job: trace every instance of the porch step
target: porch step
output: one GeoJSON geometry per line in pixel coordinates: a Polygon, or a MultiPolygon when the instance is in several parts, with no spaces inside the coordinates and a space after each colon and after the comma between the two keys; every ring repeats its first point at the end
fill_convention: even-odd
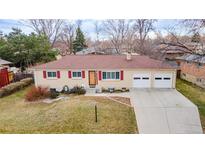
{"type": "Polygon", "coordinates": [[[98,88],[87,88],[86,91],[88,93],[95,93],[100,92],[100,89],[98,88]]]}

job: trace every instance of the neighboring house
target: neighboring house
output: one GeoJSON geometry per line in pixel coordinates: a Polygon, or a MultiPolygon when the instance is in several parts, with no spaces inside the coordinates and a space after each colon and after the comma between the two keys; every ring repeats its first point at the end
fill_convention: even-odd
{"type": "Polygon", "coordinates": [[[165,63],[164,62],[152,59],[146,56],[134,55],[126,54],[128,55],[85,55],[70,55],[66,56],[59,60],[40,65],[33,67],[34,72],[35,86],[48,86],[52,88],[62,89],[66,85],[71,88],[77,85],[79,86],[83,86],[86,88],[175,88],[176,76],[176,69],[165,63]]]}
{"type": "Polygon", "coordinates": [[[76,52],[76,55],[93,55],[91,54],[96,55],[102,55],[106,53],[102,51],[96,51],[94,47],[90,48],[87,48],[80,51],[76,52]]]}
{"type": "MultiPolygon", "coordinates": [[[[100,49],[96,49],[93,47],[89,48],[87,48],[82,50],[78,52],[76,52],[76,55],[110,55],[123,54],[127,54],[127,50],[129,49],[126,48],[122,48],[119,54],[118,52],[117,52],[115,48],[106,48],[102,49],[98,48],[100,49]]],[[[132,52],[132,55],[139,55],[136,53],[132,52]]]]}
{"type": "Polygon", "coordinates": [[[175,61],[175,58],[181,56],[182,56],[186,53],[184,51],[178,50],[167,50],[169,51],[165,51],[163,59],[164,58],[166,60],[171,61],[175,61]]]}
{"type": "Polygon", "coordinates": [[[0,59],[0,88],[10,83],[9,75],[8,68],[9,70],[9,65],[13,63],[10,62],[2,59],[0,59]]]}
{"type": "Polygon", "coordinates": [[[10,67],[12,64],[12,62],[7,61],[0,58],[0,88],[12,82],[14,78],[14,74],[16,69],[18,68],[15,67],[10,67]]]}
{"type": "Polygon", "coordinates": [[[0,58],[0,67],[7,67],[8,69],[9,65],[13,64],[11,62],[4,60],[0,58]]]}
{"type": "Polygon", "coordinates": [[[180,76],[181,78],[193,83],[201,87],[205,88],[205,55],[191,54],[186,54],[186,55],[179,57],[176,58],[177,60],[180,64],[180,76]]]}

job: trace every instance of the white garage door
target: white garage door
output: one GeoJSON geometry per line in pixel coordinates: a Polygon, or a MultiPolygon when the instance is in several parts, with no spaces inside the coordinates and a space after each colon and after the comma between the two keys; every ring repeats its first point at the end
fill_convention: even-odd
{"type": "Polygon", "coordinates": [[[151,74],[149,73],[137,73],[139,74],[135,74],[133,77],[133,87],[138,88],[150,88],[151,86],[151,74]]]}
{"type": "Polygon", "coordinates": [[[154,88],[172,88],[172,79],[173,81],[172,77],[172,73],[155,73],[154,76],[154,86],[153,84],[154,88]]]}

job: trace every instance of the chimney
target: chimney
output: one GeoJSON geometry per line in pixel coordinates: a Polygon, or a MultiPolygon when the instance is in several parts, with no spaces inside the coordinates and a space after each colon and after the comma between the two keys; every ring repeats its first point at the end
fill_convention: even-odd
{"type": "Polygon", "coordinates": [[[131,52],[127,52],[126,59],[126,60],[130,61],[131,59],[131,52]]]}

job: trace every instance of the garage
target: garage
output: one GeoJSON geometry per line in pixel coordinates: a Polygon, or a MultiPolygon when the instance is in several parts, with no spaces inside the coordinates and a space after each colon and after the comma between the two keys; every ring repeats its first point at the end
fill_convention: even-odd
{"type": "Polygon", "coordinates": [[[154,76],[153,82],[154,80],[153,87],[156,88],[172,88],[172,82],[173,78],[172,80],[173,76],[172,78],[172,73],[155,73],[154,76]]]}
{"type": "Polygon", "coordinates": [[[150,88],[151,86],[151,74],[149,73],[140,73],[133,75],[133,87],[136,88],[150,88]]]}

